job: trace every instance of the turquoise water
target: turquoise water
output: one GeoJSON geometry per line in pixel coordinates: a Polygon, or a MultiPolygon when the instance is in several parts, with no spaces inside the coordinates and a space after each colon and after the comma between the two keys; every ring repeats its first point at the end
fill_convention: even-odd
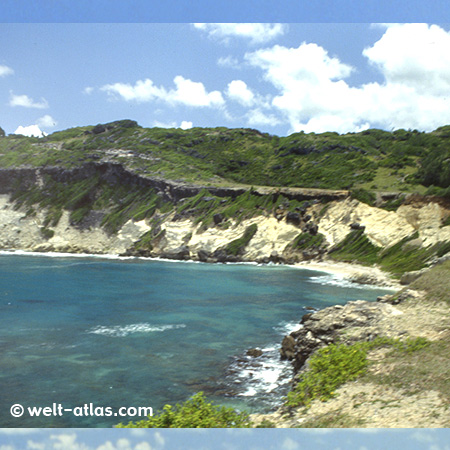
{"type": "Polygon", "coordinates": [[[122,406],[151,406],[155,411],[167,403],[183,401],[193,393],[203,391],[213,400],[252,412],[269,410],[278,404],[286,393],[291,372],[289,363],[279,361],[278,351],[283,335],[295,329],[306,307],[320,308],[357,299],[374,300],[386,290],[353,287],[335,277],[319,272],[279,266],[219,265],[132,259],[125,260],[96,258],[0,255],[0,427],[81,427],[110,426],[124,419],[101,417],[77,417],[67,412],[60,417],[12,417],[8,409],[17,402],[25,406],[51,406],[53,402],[71,408],[91,403],[98,406],[118,408],[122,406]],[[246,350],[256,347],[263,349],[263,356],[256,358],[246,357],[246,350]]]}

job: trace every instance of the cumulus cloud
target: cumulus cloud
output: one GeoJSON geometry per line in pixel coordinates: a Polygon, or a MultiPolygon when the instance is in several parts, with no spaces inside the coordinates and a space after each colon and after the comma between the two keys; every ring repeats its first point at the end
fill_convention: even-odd
{"type": "Polygon", "coordinates": [[[154,100],[159,100],[164,101],[170,104],[181,104],[194,107],[213,107],[222,105],[224,102],[221,92],[217,91],[207,92],[205,86],[200,82],[196,82],[177,75],[174,79],[175,89],[166,90],[166,88],[156,86],[151,79],[138,80],[134,86],[126,83],[118,83],[105,85],[100,89],[111,95],[117,95],[126,101],[147,102],[154,100]]]}
{"type": "Polygon", "coordinates": [[[14,134],[22,135],[30,137],[43,137],[47,134],[40,129],[38,125],[32,125],[28,126],[19,126],[14,132],[14,134]]]}
{"type": "Polygon", "coordinates": [[[10,97],[9,105],[14,107],[16,106],[20,106],[28,108],[44,109],[48,108],[48,102],[43,97],[40,102],[36,102],[31,98],[26,95],[16,95],[11,92],[10,97]]]}
{"type": "Polygon", "coordinates": [[[94,90],[94,88],[89,86],[87,87],[85,87],[82,92],[84,93],[82,94],[88,95],[92,94],[92,93],[94,90]]]}
{"type": "Polygon", "coordinates": [[[4,65],[0,65],[0,77],[4,77],[5,76],[14,74],[14,70],[9,67],[4,65]]]}
{"type": "Polygon", "coordinates": [[[190,121],[182,121],[180,125],[180,128],[184,130],[185,130],[189,129],[193,127],[193,123],[190,121]]]}
{"type": "Polygon", "coordinates": [[[298,48],[289,48],[278,45],[248,53],[244,56],[249,64],[262,70],[264,79],[275,87],[277,92],[272,99],[272,107],[288,121],[292,131],[320,132],[329,131],[348,132],[373,127],[379,127],[387,129],[414,128],[429,131],[450,122],[450,106],[448,100],[450,96],[450,34],[436,25],[416,24],[399,24],[386,27],[383,37],[362,52],[368,63],[376,67],[383,77],[383,82],[368,83],[358,86],[351,86],[347,80],[354,71],[353,67],[328,54],[325,49],[313,43],[302,43],[298,48]]]}
{"type": "Polygon", "coordinates": [[[365,49],[363,53],[371,63],[378,67],[385,77],[387,83],[398,83],[412,87],[420,93],[427,93],[435,95],[448,94],[450,87],[450,34],[438,26],[423,24],[398,24],[389,26],[382,38],[371,47],[365,49]]]}
{"type": "Polygon", "coordinates": [[[285,24],[250,23],[197,23],[193,26],[199,30],[206,32],[209,37],[218,39],[227,42],[232,37],[249,39],[251,43],[256,44],[267,42],[285,33],[288,28],[285,24]]]}
{"type": "Polygon", "coordinates": [[[281,123],[279,118],[273,114],[267,114],[259,108],[249,110],[246,116],[248,125],[253,126],[275,126],[281,123]]]}
{"type": "Polygon", "coordinates": [[[232,80],[228,85],[226,93],[232,100],[236,101],[245,106],[250,106],[254,103],[255,99],[254,93],[250,90],[245,82],[241,80],[232,80]]]}
{"type": "Polygon", "coordinates": [[[37,120],[37,124],[39,127],[46,128],[52,128],[56,126],[57,124],[56,120],[52,117],[49,115],[44,115],[44,116],[40,118],[37,120]]]}

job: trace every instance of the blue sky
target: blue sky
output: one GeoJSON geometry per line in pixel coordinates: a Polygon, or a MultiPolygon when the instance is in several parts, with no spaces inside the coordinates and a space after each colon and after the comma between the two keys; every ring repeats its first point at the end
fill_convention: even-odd
{"type": "Polygon", "coordinates": [[[248,127],[279,135],[286,135],[296,131],[315,132],[354,132],[369,128],[433,130],[450,122],[450,24],[422,24],[258,23],[208,23],[74,24],[0,23],[0,126],[8,133],[47,133],[76,126],[102,123],[125,118],[136,119],[141,126],[182,127],[248,127]]]}
{"type": "Polygon", "coordinates": [[[79,429],[69,430],[0,430],[0,450],[180,450],[301,450],[305,449],[330,450],[381,450],[399,448],[406,448],[410,450],[450,450],[450,429],[392,430],[385,429],[379,430],[372,429],[350,430],[315,429],[308,430],[290,429],[225,430],[221,429],[207,430],[146,430],[140,429],[128,430],[124,429],[96,430],[79,429]]]}
{"type": "Polygon", "coordinates": [[[275,21],[286,22],[402,22],[419,21],[432,22],[438,20],[449,21],[450,17],[447,0],[358,0],[219,0],[215,1],[207,0],[94,0],[33,0],[2,0],[0,7],[0,22],[155,22],[271,22],[275,21]]]}

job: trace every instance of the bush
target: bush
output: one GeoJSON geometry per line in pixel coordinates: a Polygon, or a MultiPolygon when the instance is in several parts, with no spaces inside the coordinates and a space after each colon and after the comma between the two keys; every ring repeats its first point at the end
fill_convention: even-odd
{"type": "Polygon", "coordinates": [[[253,224],[247,227],[242,237],[232,241],[224,248],[227,254],[236,256],[244,250],[244,249],[253,237],[257,231],[257,224],[253,224]]]}
{"type": "Polygon", "coordinates": [[[393,350],[410,354],[426,347],[431,343],[426,339],[421,337],[415,338],[409,338],[404,341],[385,337],[380,337],[368,342],[358,342],[352,345],[338,344],[331,344],[324,348],[319,349],[309,360],[309,369],[303,373],[299,382],[292,391],[288,393],[286,406],[290,407],[303,406],[308,407],[315,398],[325,401],[331,398],[335,395],[334,391],[343,384],[357,378],[365,373],[368,365],[367,352],[373,348],[382,347],[392,347],[393,350]]]}
{"type": "Polygon", "coordinates": [[[130,422],[126,425],[120,424],[116,428],[247,428],[252,426],[248,414],[244,412],[240,413],[230,408],[215,405],[207,402],[203,393],[199,392],[182,404],[176,404],[175,406],[165,405],[162,411],[158,412],[155,416],[149,416],[147,419],[136,422],[130,422]]]}

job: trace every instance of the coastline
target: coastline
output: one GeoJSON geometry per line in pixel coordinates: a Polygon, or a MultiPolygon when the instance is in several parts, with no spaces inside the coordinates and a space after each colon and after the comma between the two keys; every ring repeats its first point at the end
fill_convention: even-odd
{"type": "Polygon", "coordinates": [[[403,287],[398,280],[391,278],[388,273],[384,272],[377,267],[360,265],[355,263],[336,262],[331,260],[319,261],[312,260],[310,261],[305,261],[293,264],[292,266],[302,269],[314,270],[336,275],[356,284],[368,284],[388,288],[394,290],[398,290],[403,287]]]}

